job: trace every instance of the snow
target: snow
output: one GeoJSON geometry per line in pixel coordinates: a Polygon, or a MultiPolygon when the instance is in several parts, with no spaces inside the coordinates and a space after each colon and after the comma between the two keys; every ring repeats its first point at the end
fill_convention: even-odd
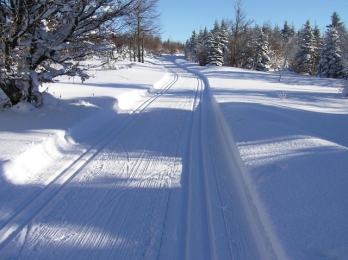
{"type": "Polygon", "coordinates": [[[90,70],[90,79],[83,83],[76,78],[61,77],[58,83],[42,85],[43,103],[41,109],[24,102],[0,112],[0,258],[31,259],[179,259],[341,259],[348,259],[348,177],[346,167],[348,155],[348,99],[342,95],[342,81],[284,72],[279,83],[279,72],[262,72],[226,67],[200,66],[184,61],[182,56],[167,56],[159,59],[147,59],[145,63],[117,62],[118,70],[90,70]]]}
{"type": "Polygon", "coordinates": [[[347,99],[343,98],[338,91],[340,85],[340,81],[290,74],[284,75],[281,82],[277,82],[278,74],[253,72],[232,68],[224,68],[217,70],[203,71],[210,79],[214,95],[218,101],[237,143],[241,156],[249,171],[254,191],[262,203],[261,208],[266,211],[273,229],[288,255],[290,259],[347,259],[348,239],[348,226],[345,220],[348,214],[347,207],[347,171],[344,163],[348,157],[348,145],[346,133],[348,114],[347,99]],[[276,95],[281,92],[286,92],[284,100],[276,95]]]}

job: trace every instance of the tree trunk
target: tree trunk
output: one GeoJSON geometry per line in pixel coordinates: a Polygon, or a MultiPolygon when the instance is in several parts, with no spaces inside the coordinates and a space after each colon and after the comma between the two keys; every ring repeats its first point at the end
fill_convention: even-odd
{"type": "Polygon", "coordinates": [[[140,33],[141,29],[140,24],[140,17],[138,13],[138,18],[136,19],[138,19],[137,23],[138,21],[137,28],[137,41],[138,55],[137,53],[138,57],[138,62],[141,62],[141,42],[140,33]]]}
{"type": "Polygon", "coordinates": [[[10,70],[9,53],[10,55],[9,45],[6,41],[4,44],[4,51],[3,62],[5,66],[6,70],[10,70]]]}
{"type": "Polygon", "coordinates": [[[0,87],[1,89],[10,100],[11,104],[14,105],[15,105],[20,102],[23,96],[21,91],[16,85],[14,80],[4,79],[6,80],[1,81],[0,83],[0,87]]]}
{"type": "Polygon", "coordinates": [[[136,45],[137,39],[136,33],[134,36],[134,40],[133,53],[133,61],[136,62],[136,57],[137,49],[136,51],[137,47],[136,45]]]}
{"type": "Polygon", "coordinates": [[[143,33],[142,42],[142,47],[141,58],[141,62],[144,63],[144,35],[143,33]]]}
{"type": "Polygon", "coordinates": [[[132,62],[132,38],[130,37],[129,53],[130,57],[129,55],[130,59],[130,62],[132,62]]]}

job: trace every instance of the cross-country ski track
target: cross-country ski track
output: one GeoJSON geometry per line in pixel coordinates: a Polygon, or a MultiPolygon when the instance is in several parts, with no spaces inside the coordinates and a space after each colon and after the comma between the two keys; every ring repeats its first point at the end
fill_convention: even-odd
{"type": "Polygon", "coordinates": [[[95,126],[78,140],[86,148],[77,153],[67,154],[45,169],[42,175],[44,185],[23,188],[8,204],[12,204],[12,211],[0,220],[0,259],[283,259],[282,250],[277,245],[250,193],[243,173],[244,168],[228,128],[211,92],[208,80],[197,72],[188,70],[169,57],[162,62],[168,72],[161,89],[149,94],[148,98],[130,112],[110,115],[102,124],[95,126]]]}

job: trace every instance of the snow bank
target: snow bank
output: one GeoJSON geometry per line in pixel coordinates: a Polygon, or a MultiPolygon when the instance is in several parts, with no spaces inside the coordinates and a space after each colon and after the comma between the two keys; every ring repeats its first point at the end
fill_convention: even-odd
{"type": "Polygon", "coordinates": [[[62,157],[66,154],[71,150],[78,150],[74,146],[75,144],[72,140],[66,137],[64,131],[57,131],[53,136],[44,141],[40,143],[35,145],[31,148],[22,153],[18,156],[10,160],[5,162],[2,167],[4,174],[5,179],[11,183],[17,185],[23,185],[31,183],[34,180],[36,184],[40,184],[44,185],[46,183],[39,183],[42,176],[38,176],[46,167],[62,157]]]}
{"type": "Polygon", "coordinates": [[[62,158],[67,153],[76,154],[81,153],[84,148],[75,142],[81,142],[105,123],[112,116],[116,117],[118,113],[127,113],[132,111],[138,103],[148,95],[152,95],[153,89],[160,89],[167,77],[167,72],[158,60],[149,59],[143,64],[135,64],[128,66],[131,62],[118,62],[119,70],[110,70],[106,71],[95,69],[90,71],[91,78],[84,83],[69,77],[59,77],[59,83],[52,83],[44,84],[41,88],[43,99],[43,106],[37,109],[30,103],[22,102],[8,109],[4,109],[1,114],[0,137],[0,174],[8,181],[17,185],[23,185],[32,181],[40,182],[40,172],[53,162],[62,158]]]}

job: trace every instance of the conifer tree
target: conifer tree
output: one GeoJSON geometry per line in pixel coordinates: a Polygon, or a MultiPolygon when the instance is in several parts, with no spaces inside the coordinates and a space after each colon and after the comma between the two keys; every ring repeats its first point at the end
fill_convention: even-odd
{"type": "Polygon", "coordinates": [[[211,32],[208,37],[208,43],[207,41],[208,47],[208,56],[207,63],[211,65],[220,66],[222,66],[223,62],[223,54],[222,47],[219,34],[215,36],[214,37],[213,32],[211,32]]]}
{"type": "Polygon", "coordinates": [[[197,61],[197,44],[198,38],[195,30],[193,30],[192,35],[187,46],[186,53],[186,59],[190,61],[197,61]]]}
{"type": "Polygon", "coordinates": [[[320,30],[317,25],[316,25],[313,31],[314,37],[315,56],[315,64],[319,64],[319,63],[321,59],[321,51],[323,47],[323,42],[320,32],[320,30]]]}
{"type": "Polygon", "coordinates": [[[285,68],[294,63],[292,59],[295,55],[296,50],[297,46],[297,38],[294,27],[290,27],[287,22],[286,20],[281,31],[280,39],[281,41],[281,50],[283,58],[283,61],[279,71],[279,80],[280,82],[282,76],[282,72],[285,68]]]}
{"type": "Polygon", "coordinates": [[[268,39],[267,34],[265,34],[263,29],[261,29],[263,28],[257,29],[257,38],[255,42],[255,69],[257,70],[264,71],[268,71],[269,69],[269,64],[271,59],[270,59],[268,47],[268,39]]]}
{"type": "Polygon", "coordinates": [[[214,36],[220,33],[220,25],[218,21],[216,19],[214,23],[214,27],[212,31],[212,32],[214,36]]]}
{"type": "Polygon", "coordinates": [[[330,28],[333,27],[337,28],[344,27],[343,22],[339,21],[341,20],[337,12],[336,13],[335,11],[331,17],[331,24],[326,27],[330,28]]]}
{"type": "Polygon", "coordinates": [[[281,36],[282,40],[284,43],[288,43],[295,35],[295,31],[294,27],[290,27],[287,22],[286,20],[284,23],[283,29],[281,31],[281,36]]]}
{"type": "Polygon", "coordinates": [[[224,64],[227,60],[227,56],[229,52],[228,47],[229,41],[229,37],[228,28],[226,22],[223,20],[222,20],[219,33],[220,41],[223,54],[223,56],[224,64]]]}
{"type": "Polygon", "coordinates": [[[314,36],[313,32],[312,27],[309,20],[307,20],[307,21],[303,28],[300,32],[299,37],[298,51],[295,55],[295,61],[294,68],[295,72],[303,74],[307,74],[311,75],[315,74],[316,70],[315,55],[314,36]]]}
{"type": "Polygon", "coordinates": [[[212,59],[211,51],[211,47],[213,43],[213,34],[210,32],[209,32],[206,38],[207,55],[207,57],[206,64],[210,64],[212,60],[211,57],[212,59]]]}
{"type": "Polygon", "coordinates": [[[326,27],[328,28],[335,27],[337,31],[340,41],[339,48],[340,46],[341,52],[341,56],[342,62],[345,67],[348,67],[348,32],[346,27],[342,21],[341,23],[341,19],[337,12],[334,12],[332,16],[331,17],[331,24],[326,27]]]}
{"type": "Polygon", "coordinates": [[[208,31],[206,27],[205,27],[204,31],[202,30],[201,29],[199,35],[198,33],[197,42],[197,55],[198,61],[200,66],[205,66],[207,63],[207,58],[208,54],[206,41],[208,33],[208,31]]]}
{"type": "Polygon", "coordinates": [[[255,46],[253,39],[248,35],[248,37],[245,45],[242,51],[242,55],[246,58],[244,58],[242,66],[243,68],[252,69],[254,68],[255,46]]]}
{"type": "Polygon", "coordinates": [[[343,66],[340,54],[340,49],[339,47],[340,43],[338,33],[336,27],[328,27],[327,38],[326,36],[325,44],[321,52],[321,59],[318,66],[317,75],[321,77],[334,78],[342,78],[344,75],[344,66],[343,66]]]}

